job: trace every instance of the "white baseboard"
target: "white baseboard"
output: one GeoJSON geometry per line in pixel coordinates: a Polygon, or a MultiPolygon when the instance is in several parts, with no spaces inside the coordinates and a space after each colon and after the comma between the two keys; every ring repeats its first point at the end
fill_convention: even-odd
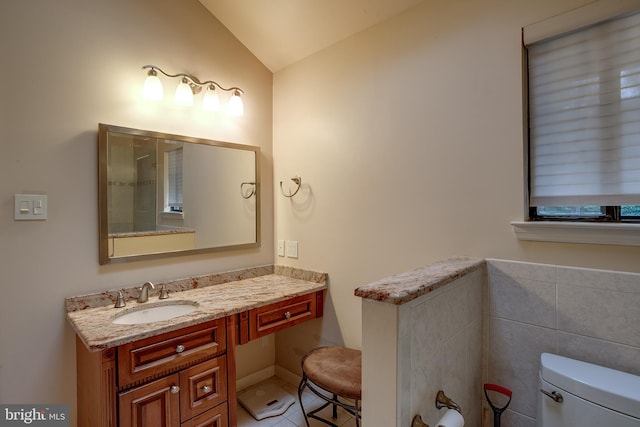
{"type": "Polygon", "coordinates": [[[297,386],[301,380],[300,376],[280,366],[272,365],[261,370],[236,380],[236,388],[238,392],[263,381],[275,376],[292,385],[297,386]]]}
{"type": "Polygon", "coordinates": [[[286,382],[295,386],[298,386],[302,378],[302,377],[280,366],[275,365],[275,375],[279,378],[286,382]]]}
{"type": "Polygon", "coordinates": [[[236,388],[238,392],[244,389],[274,376],[275,374],[275,364],[268,367],[244,377],[236,379],[236,388]]]}

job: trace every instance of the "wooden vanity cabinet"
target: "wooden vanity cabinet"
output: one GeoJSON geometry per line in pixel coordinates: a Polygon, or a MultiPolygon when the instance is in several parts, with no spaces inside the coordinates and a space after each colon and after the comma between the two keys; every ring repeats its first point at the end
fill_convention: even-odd
{"type": "Polygon", "coordinates": [[[77,346],[78,384],[78,427],[222,427],[235,426],[236,421],[235,405],[228,405],[229,398],[235,403],[235,367],[233,345],[227,345],[227,340],[235,340],[237,328],[235,315],[126,344],[100,352],[89,352],[78,339],[77,346]]]}
{"type": "Polygon", "coordinates": [[[78,404],[78,427],[237,427],[235,346],[323,315],[323,291],[318,291],[260,307],[212,321],[147,338],[98,352],[89,352],[78,337],[76,343],[78,404]]]}

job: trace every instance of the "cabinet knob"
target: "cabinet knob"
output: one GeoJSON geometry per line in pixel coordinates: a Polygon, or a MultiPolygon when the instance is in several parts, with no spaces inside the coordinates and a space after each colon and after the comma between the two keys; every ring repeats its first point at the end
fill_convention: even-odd
{"type": "Polygon", "coordinates": [[[181,344],[176,347],[176,352],[178,353],[182,353],[185,349],[184,345],[181,344]]]}
{"type": "Polygon", "coordinates": [[[170,391],[172,394],[176,394],[179,393],[181,387],[174,385],[170,387],[170,391]]]}
{"type": "Polygon", "coordinates": [[[291,314],[288,310],[284,315],[286,319],[289,319],[291,316],[291,314]]]}
{"type": "Polygon", "coordinates": [[[212,388],[210,387],[212,386],[206,385],[203,386],[203,390],[206,394],[207,393],[211,392],[212,388]]]}

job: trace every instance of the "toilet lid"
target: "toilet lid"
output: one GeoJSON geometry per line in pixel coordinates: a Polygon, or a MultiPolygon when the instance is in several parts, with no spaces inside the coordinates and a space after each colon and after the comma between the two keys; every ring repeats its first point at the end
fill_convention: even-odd
{"type": "Polygon", "coordinates": [[[540,375],[544,380],[553,385],[581,398],[611,409],[640,419],[640,376],[634,375],[592,364],[544,352],[541,357],[540,375]]]}

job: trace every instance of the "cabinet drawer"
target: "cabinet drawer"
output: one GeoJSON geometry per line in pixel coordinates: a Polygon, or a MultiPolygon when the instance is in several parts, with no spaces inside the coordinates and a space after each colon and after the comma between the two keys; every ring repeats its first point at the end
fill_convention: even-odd
{"type": "Polygon", "coordinates": [[[316,317],[316,293],[313,293],[292,298],[284,301],[253,309],[249,311],[249,340],[273,333],[285,328],[311,319],[316,317]]]}
{"type": "Polygon", "coordinates": [[[228,410],[227,403],[224,403],[214,408],[181,424],[181,427],[228,427],[228,410]]]}
{"type": "Polygon", "coordinates": [[[225,318],[209,322],[127,344],[118,347],[118,388],[121,389],[126,386],[148,378],[183,368],[204,359],[209,358],[226,350],[226,337],[225,318]]]}
{"type": "Polygon", "coordinates": [[[220,404],[227,400],[227,371],[226,356],[222,356],[199,364],[180,372],[180,389],[181,397],[180,412],[182,421],[187,420],[203,412],[220,404]]]}

